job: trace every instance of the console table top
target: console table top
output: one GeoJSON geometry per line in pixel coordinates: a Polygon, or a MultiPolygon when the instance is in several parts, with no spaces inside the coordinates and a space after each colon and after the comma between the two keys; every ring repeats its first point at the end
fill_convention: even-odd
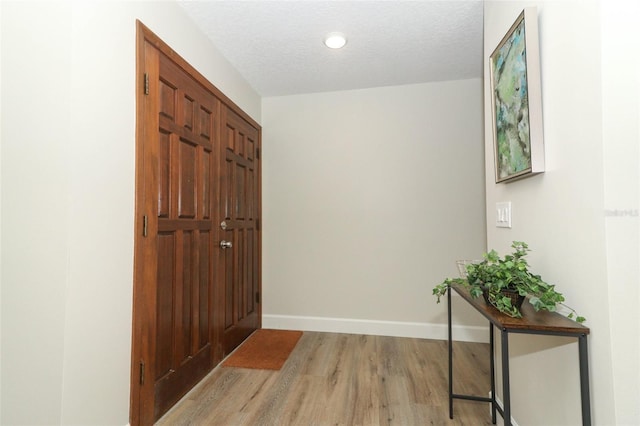
{"type": "Polygon", "coordinates": [[[497,327],[506,330],[516,332],[546,334],[586,335],[590,333],[590,329],[556,312],[540,311],[536,312],[532,305],[526,300],[523,304],[521,310],[522,314],[522,318],[514,318],[502,313],[492,306],[486,303],[483,298],[472,298],[467,288],[459,284],[452,284],[451,288],[455,291],[493,324],[497,327]]]}

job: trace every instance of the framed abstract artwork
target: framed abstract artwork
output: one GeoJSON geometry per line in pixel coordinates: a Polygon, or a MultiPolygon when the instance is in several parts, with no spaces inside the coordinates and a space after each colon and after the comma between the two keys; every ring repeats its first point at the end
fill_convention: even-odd
{"type": "Polygon", "coordinates": [[[538,32],[536,8],[525,8],[500,42],[490,57],[490,74],[496,183],[508,182],[540,173],[544,171],[544,151],[538,32]]]}

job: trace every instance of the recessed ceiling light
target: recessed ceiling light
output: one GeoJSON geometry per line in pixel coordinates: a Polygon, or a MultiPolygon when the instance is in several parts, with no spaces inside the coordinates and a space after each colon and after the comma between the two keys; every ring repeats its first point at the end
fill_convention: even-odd
{"type": "Polygon", "coordinates": [[[324,42],[326,46],[332,49],[339,49],[345,46],[346,42],[346,37],[341,33],[333,32],[328,34],[325,38],[324,42]]]}

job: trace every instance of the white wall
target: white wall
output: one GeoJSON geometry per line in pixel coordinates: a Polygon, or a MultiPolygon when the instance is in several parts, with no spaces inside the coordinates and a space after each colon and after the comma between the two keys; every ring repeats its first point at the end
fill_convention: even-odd
{"type": "Polygon", "coordinates": [[[640,52],[640,27],[636,24],[640,14],[640,3],[630,0],[601,1],[603,124],[603,143],[605,195],[604,199],[610,318],[611,349],[615,411],[617,424],[640,424],[640,406],[637,401],[640,394],[640,316],[637,311],[640,300],[640,82],[640,61],[637,55],[628,52],[640,52]]]}
{"type": "MultiPolygon", "coordinates": [[[[0,354],[2,354],[2,341],[1,337],[2,323],[2,266],[0,261],[0,354]]],[[[2,258],[2,190],[2,186],[0,183],[0,259],[2,258]]],[[[2,120],[0,120],[0,178],[2,175],[2,120]]],[[[2,99],[2,56],[0,53],[0,99],[2,99]]],[[[2,369],[0,368],[0,401],[2,401],[2,369]]],[[[0,1],[0,22],[2,22],[2,4],[0,1]]],[[[1,52],[2,40],[2,33],[0,30],[0,50],[1,52]]],[[[0,402],[0,421],[2,418],[2,405],[0,402]]],[[[0,100],[0,117],[2,117],[2,103],[0,100]]],[[[0,360],[0,365],[1,367],[1,358],[0,360]]]]}
{"type": "Polygon", "coordinates": [[[70,5],[39,4],[39,13],[31,16],[25,8],[13,3],[3,3],[2,24],[2,178],[2,334],[2,424],[42,424],[59,422],[61,417],[67,273],[69,267],[68,212],[69,177],[66,172],[71,130],[69,121],[70,5]]]}
{"type": "MultiPolygon", "coordinates": [[[[638,123],[618,128],[617,121],[622,116],[637,120],[638,115],[636,95],[638,70],[627,72],[629,53],[637,51],[637,25],[623,26],[615,20],[631,13],[618,2],[579,1],[485,2],[485,75],[489,75],[487,58],[524,6],[537,5],[539,13],[542,93],[547,170],[544,174],[508,184],[494,184],[489,80],[485,80],[485,146],[487,202],[487,245],[504,253],[513,239],[527,241],[532,249],[531,262],[533,269],[564,293],[569,303],[587,318],[591,333],[589,338],[592,412],[595,424],[639,424],[637,400],[638,390],[638,310],[620,311],[619,306],[628,307],[626,298],[638,301],[638,244],[637,217],[624,217],[626,237],[611,230],[620,224],[620,218],[605,218],[607,208],[638,209],[638,123]],[[491,225],[497,201],[512,201],[513,229],[498,229],[491,225]],[[614,257],[628,249],[630,263],[623,272],[614,257]],[[611,105],[625,99],[622,105],[611,105]]],[[[520,425],[580,424],[580,406],[576,343],[572,340],[524,336],[513,337],[510,346],[512,357],[511,372],[513,415],[520,425]]]]}
{"type": "Polygon", "coordinates": [[[1,217],[2,402],[0,424],[124,424],[128,423],[133,259],[135,111],[135,19],[140,19],[256,120],[260,121],[260,98],[186,17],[182,9],[173,2],[1,2],[1,53],[1,217]]]}
{"type": "Polygon", "coordinates": [[[481,79],[269,98],[263,98],[263,221],[263,252],[264,326],[366,333],[445,337],[445,304],[436,305],[430,289],[445,277],[456,275],[455,259],[477,257],[485,248],[482,143],[482,116],[481,79]]]}

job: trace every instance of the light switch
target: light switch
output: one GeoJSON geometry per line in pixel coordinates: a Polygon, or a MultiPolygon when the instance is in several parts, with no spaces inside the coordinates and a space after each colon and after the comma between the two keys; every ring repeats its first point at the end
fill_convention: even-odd
{"type": "Polygon", "coordinates": [[[511,228],[511,202],[497,202],[496,205],[496,227],[511,228]]]}

